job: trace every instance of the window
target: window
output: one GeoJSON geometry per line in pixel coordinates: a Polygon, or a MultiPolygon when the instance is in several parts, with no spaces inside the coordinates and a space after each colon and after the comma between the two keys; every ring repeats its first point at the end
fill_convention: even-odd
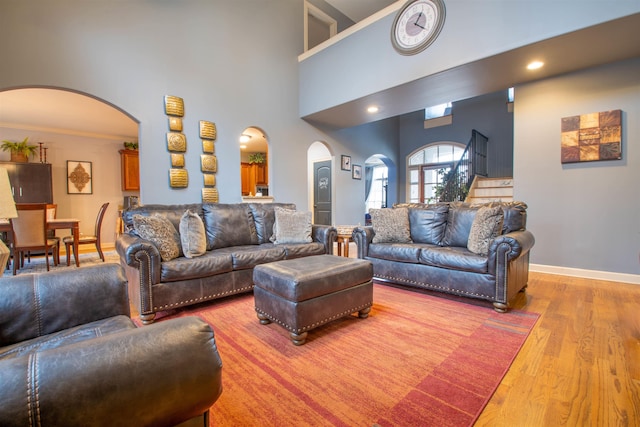
{"type": "Polygon", "coordinates": [[[428,203],[436,201],[436,189],[442,182],[443,175],[451,169],[460,158],[464,152],[465,146],[461,144],[451,142],[431,144],[420,149],[409,156],[407,169],[408,183],[408,201],[412,203],[428,203]]]}
{"type": "Polygon", "coordinates": [[[451,115],[452,103],[450,102],[426,108],[425,109],[425,120],[431,120],[429,119],[439,118],[447,115],[451,115]]]}
{"type": "Polygon", "coordinates": [[[374,165],[366,165],[366,185],[368,188],[368,194],[366,200],[366,208],[365,212],[369,212],[369,209],[374,208],[374,209],[387,207],[387,196],[388,174],[388,167],[382,163],[374,165]],[[369,186],[369,168],[371,168],[371,175],[370,188],[369,186]]]}

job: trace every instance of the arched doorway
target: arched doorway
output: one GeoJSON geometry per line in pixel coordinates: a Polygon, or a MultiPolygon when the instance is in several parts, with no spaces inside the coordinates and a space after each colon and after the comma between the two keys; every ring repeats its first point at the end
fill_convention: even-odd
{"type": "MultiPolygon", "coordinates": [[[[123,205],[124,196],[138,196],[140,191],[123,191],[121,184],[121,160],[119,151],[124,148],[124,142],[138,142],[138,121],[128,113],[109,102],[86,93],[67,88],[36,86],[5,88],[0,90],[0,140],[22,140],[27,136],[30,143],[42,143],[47,157],[37,155],[30,161],[51,163],[53,203],[57,205],[57,217],[79,218],[80,232],[93,235],[96,215],[102,203],[109,202],[110,206],[105,215],[102,228],[103,250],[113,249],[117,230],[118,207],[123,205]],[[67,184],[67,161],[80,161],[92,164],[92,190],[90,194],[69,194],[67,184]]],[[[10,153],[0,151],[0,161],[10,161],[10,153]]]]}
{"type": "Polygon", "coordinates": [[[332,225],[334,208],[333,157],[328,147],[324,142],[316,141],[309,148],[307,153],[309,177],[309,205],[310,209],[313,213],[313,223],[317,224],[332,225]]]}

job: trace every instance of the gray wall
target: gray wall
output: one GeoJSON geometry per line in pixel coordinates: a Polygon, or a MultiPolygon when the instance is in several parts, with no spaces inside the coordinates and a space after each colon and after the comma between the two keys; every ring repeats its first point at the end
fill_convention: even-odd
{"type": "Polygon", "coordinates": [[[515,152],[514,173],[516,198],[528,202],[528,227],[536,237],[536,244],[531,253],[531,262],[540,265],[534,268],[549,270],[546,266],[564,267],[570,270],[550,270],[562,273],[572,273],[571,269],[583,269],[636,275],[640,273],[640,201],[638,187],[640,179],[640,58],[522,86],[516,88],[515,119],[515,152]],[[616,109],[623,110],[623,160],[568,164],[560,164],[560,125],[562,117],[605,111],[616,109]]]}
{"type": "Polygon", "coordinates": [[[0,0],[0,56],[2,63],[0,74],[0,90],[35,85],[69,88],[97,97],[121,108],[140,121],[141,198],[143,203],[185,203],[201,201],[202,176],[200,169],[201,144],[198,132],[199,120],[213,121],[217,125],[218,137],[215,146],[218,163],[217,184],[222,202],[239,202],[241,193],[239,135],[247,126],[256,126],[266,131],[270,144],[269,163],[271,193],[280,201],[292,202],[303,208],[307,206],[307,148],[317,139],[336,144],[331,138],[298,118],[298,55],[303,51],[303,3],[298,0],[257,0],[231,1],[224,0],[148,1],[20,0],[0,0]],[[184,130],[188,143],[186,162],[190,183],[187,189],[170,189],[168,175],[170,161],[166,146],[167,121],[163,101],[165,94],[182,97],[185,103],[184,130]],[[249,25],[238,25],[247,20],[249,7],[254,18],[249,25]]]}
{"type": "Polygon", "coordinates": [[[492,177],[501,177],[512,176],[513,170],[513,114],[508,112],[506,104],[507,97],[506,90],[454,103],[452,107],[453,119],[452,124],[428,129],[424,129],[424,110],[400,116],[399,153],[400,164],[398,181],[400,185],[398,192],[402,201],[406,201],[406,165],[407,157],[415,150],[425,145],[436,142],[449,141],[457,142],[465,145],[470,141],[472,129],[477,130],[489,138],[488,149],[488,174],[492,177]]]}

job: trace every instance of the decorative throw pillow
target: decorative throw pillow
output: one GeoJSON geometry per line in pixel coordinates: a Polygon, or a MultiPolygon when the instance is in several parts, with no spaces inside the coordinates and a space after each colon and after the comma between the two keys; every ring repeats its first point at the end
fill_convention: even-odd
{"type": "Polygon", "coordinates": [[[137,214],[132,217],[135,232],[142,238],[151,241],[157,248],[161,255],[162,261],[169,261],[180,256],[180,239],[178,233],[172,223],[167,219],[159,215],[145,216],[137,214]]]}
{"type": "Polygon", "coordinates": [[[467,244],[467,248],[472,252],[481,255],[487,255],[489,246],[491,241],[501,234],[504,218],[503,209],[498,206],[494,207],[481,207],[477,212],[473,221],[467,244]]]}
{"type": "Polygon", "coordinates": [[[370,209],[371,220],[375,234],[371,243],[411,243],[410,227],[409,220],[408,209],[404,207],[399,208],[370,209]]]}
{"type": "Polygon", "coordinates": [[[312,233],[311,212],[306,212],[287,209],[277,207],[274,209],[275,215],[275,220],[273,228],[273,235],[270,240],[275,244],[309,243],[312,242],[311,233],[312,233]]]}
{"type": "Polygon", "coordinates": [[[185,257],[191,258],[203,255],[206,251],[206,234],[204,224],[200,216],[187,209],[181,218],[179,226],[179,231],[182,249],[185,257]]]}

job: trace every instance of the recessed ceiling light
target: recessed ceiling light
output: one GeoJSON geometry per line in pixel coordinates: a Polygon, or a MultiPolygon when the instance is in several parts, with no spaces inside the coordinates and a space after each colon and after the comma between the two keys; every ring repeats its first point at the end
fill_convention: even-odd
{"type": "Polygon", "coordinates": [[[241,134],[240,138],[239,139],[240,142],[243,143],[249,142],[249,141],[251,138],[251,136],[246,134],[241,134]]]}
{"type": "Polygon", "coordinates": [[[371,106],[367,108],[367,112],[371,113],[375,113],[379,111],[379,107],[375,106],[371,106]]]}
{"type": "Polygon", "coordinates": [[[540,68],[544,66],[544,62],[538,61],[533,61],[527,65],[527,69],[530,70],[535,70],[540,68]]]}
{"type": "Polygon", "coordinates": [[[246,149],[247,147],[247,146],[243,144],[241,145],[240,146],[241,149],[246,149]]]}

